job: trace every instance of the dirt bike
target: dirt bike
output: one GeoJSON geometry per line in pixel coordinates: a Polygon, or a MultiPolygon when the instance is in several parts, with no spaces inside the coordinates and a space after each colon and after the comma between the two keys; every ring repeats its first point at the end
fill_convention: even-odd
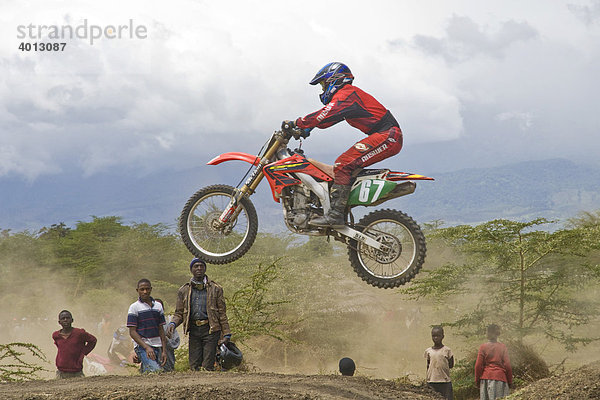
{"type": "Polygon", "coordinates": [[[376,206],[394,198],[414,193],[416,186],[415,180],[434,180],[426,176],[383,169],[364,169],[355,174],[345,213],[345,227],[317,227],[310,224],[311,218],[322,215],[330,209],[329,187],[333,180],[333,167],[305,157],[301,149],[290,150],[287,146],[292,137],[300,139],[302,131],[283,123],[282,129],[274,133],[258,155],[236,152],[223,153],[209,161],[207,165],[217,165],[225,161],[240,160],[251,164],[255,168],[240,189],[225,185],[212,185],[198,190],[185,204],[179,220],[180,232],[184,243],[191,253],[209,263],[224,264],[232,262],[243,256],[251,247],[257,235],[258,220],[255,208],[249,198],[265,176],[269,182],[274,201],[282,203],[285,223],[289,230],[299,234],[331,237],[347,245],[350,262],[358,276],[371,285],[382,288],[393,288],[406,283],[412,279],[422,267],[426,254],[426,245],[424,235],[415,221],[403,212],[391,209],[381,209],[371,212],[355,224],[352,209],[359,206],[376,206]]]}

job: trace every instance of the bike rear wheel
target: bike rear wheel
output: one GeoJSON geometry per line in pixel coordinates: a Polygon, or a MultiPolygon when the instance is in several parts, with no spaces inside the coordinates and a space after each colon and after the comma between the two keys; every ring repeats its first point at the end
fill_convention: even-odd
{"type": "Polygon", "coordinates": [[[361,219],[356,229],[380,242],[386,246],[381,251],[360,242],[352,240],[348,247],[349,260],[358,276],[371,285],[382,288],[394,288],[409,282],[418,272],[422,267],[426,254],[426,248],[425,237],[416,222],[409,216],[399,211],[390,209],[373,211],[361,219]]]}
{"type": "Polygon", "coordinates": [[[197,191],[187,202],[182,211],[179,221],[180,232],[184,243],[191,253],[209,263],[218,264],[224,264],[232,262],[243,256],[251,247],[256,237],[258,225],[258,220],[255,208],[249,198],[243,198],[240,202],[241,211],[236,219],[224,225],[217,223],[220,216],[227,206],[235,192],[235,188],[227,185],[212,185],[197,191]]]}

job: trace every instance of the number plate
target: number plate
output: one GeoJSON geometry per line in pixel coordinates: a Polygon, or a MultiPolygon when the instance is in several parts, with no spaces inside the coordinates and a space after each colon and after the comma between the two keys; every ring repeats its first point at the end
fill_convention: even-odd
{"type": "Polygon", "coordinates": [[[350,205],[368,205],[377,201],[386,196],[389,192],[395,188],[396,183],[380,179],[365,179],[357,182],[352,190],[348,201],[350,205]]]}

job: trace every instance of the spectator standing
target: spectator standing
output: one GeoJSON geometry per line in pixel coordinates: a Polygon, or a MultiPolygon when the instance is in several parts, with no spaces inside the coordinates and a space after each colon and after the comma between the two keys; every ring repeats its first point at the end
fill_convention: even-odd
{"type": "Polygon", "coordinates": [[[497,340],[500,334],[500,328],[497,324],[492,324],[487,327],[487,334],[488,342],[481,345],[479,349],[475,366],[475,382],[480,390],[480,400],[493,400],[510,395],[510,387],[512,387],[512,370],[506,346],[497,340]]]}
{"type": "Polygon", "coordinates": [[[165,333],[163,327],[165,323],[165,319],[162,305],[151,297],[152,288],[151,283],[148,279],[142,279],[138,282],[136,290],[139,296],[138,300],[129,307],[127,319],[127,325],[131,337],[134,341],[134,349],[137,356],[141,363],[141,372],[160,372],[165,364],[167,356],[166,341],[165,333]]]}
{"type": "Polygon", "coordinates": [[[175,312],[167,330],[168,334],[172,334],[177,326],[183,323],[184,334],[189,334],[189,365],[192,370],[203,368],[207,370],[214,370],[218,342],[225,343],[231,339],[231,333],[226,312],[226,307],[222,286],[206,277],[206,263],[198,258],[194,258],[190,264],[191,280],[179,288],[175,312]]]}
{"type": "Polygon", "coordinates": [[[86,332],[84,329],[72,327],[73,319],[71,312],[64,310],[59,313],[58,321],[63,329],[53,332],[52,337],[58,349],[55,363],[57,367],[56,378],[60,379],[78,377],[83,377],[83,358],[92,351],[96,345],[97,339],[91,334],[86,332]]]}
{"type": "Polygon", "coordinates": [[[450,370],[454,365],[454,357],[451,349],[443,344],[444,334],[444,330],[442,326],[433,326],[431,334],[433,345],[425,350],[424,356],[427,361],[427,382],[430,387],[437,392],[443,395],[446,400],[453,400],[453,390],[450,375],[450,370]]]}
{"type": "MultiPolygon", "coordinates": [[[[180,344],[180,337],[176,329],[169,335],[168,328],[169,324],[163,325],[167,342],[167,360],[163,368],[164,372],[170,372],[174,371],[175,367],[175,355],[174,350],[178,348],[180,344]]],[[[165,309],[164,302],[158,298],[154,300],[158,302],[163,306],[163,310],[165,309]]],[[[166,320],[169,321],[172,319],[172,316],[165,316],[166,320]]]]}

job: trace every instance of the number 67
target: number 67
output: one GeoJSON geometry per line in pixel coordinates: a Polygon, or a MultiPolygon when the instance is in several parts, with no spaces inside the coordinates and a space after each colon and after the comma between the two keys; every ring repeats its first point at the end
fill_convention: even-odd
{"type": "Polygon", "coordinates": [[[385,184],[385,181],[381,180],[364,180],[361,184],[359,195],[359,201],[363,203],[369,202],[369,196],[373,185],[378,186],[373,197],[370,202],[374,202],[378,199],[385,184]]]}

